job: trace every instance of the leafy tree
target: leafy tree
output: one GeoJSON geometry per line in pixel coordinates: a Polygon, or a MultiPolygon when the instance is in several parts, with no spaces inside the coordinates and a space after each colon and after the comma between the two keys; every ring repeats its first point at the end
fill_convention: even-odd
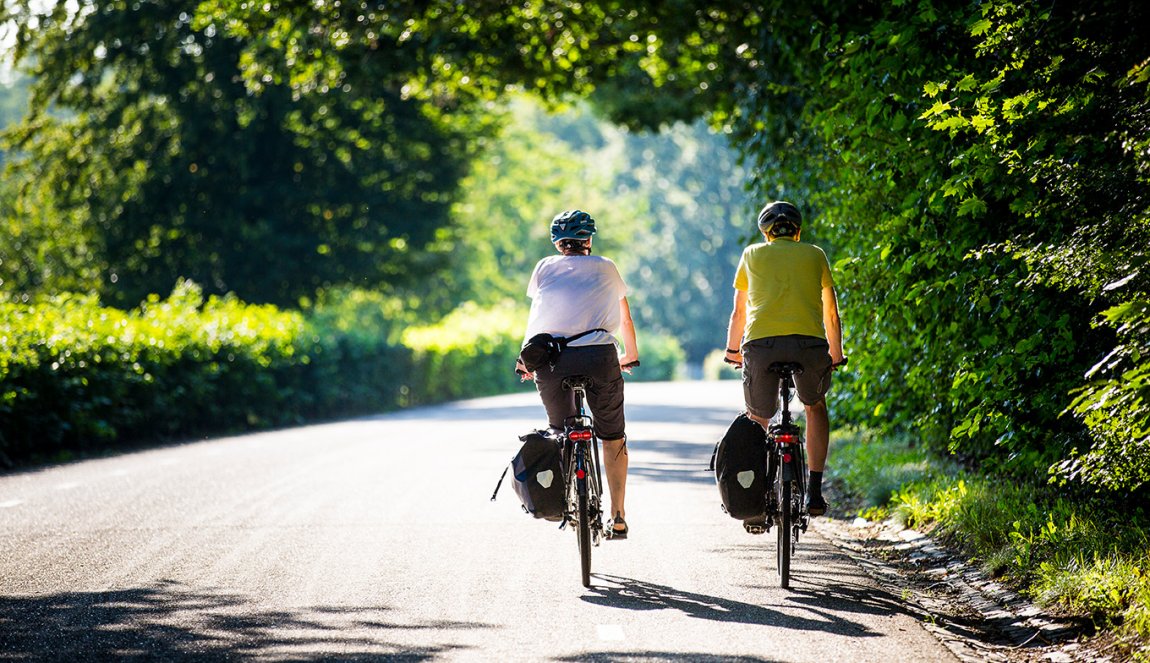
{"type": "Polygon", "coordinates": [[[600,221],[595,250],[616,260],[631,288],[630,301],[642,335],[658,333],[673,336],[689,351],[689,359],[699,363],[725,333],[734,270],[745,240],[752,237],[751,209],[744,189],[745,175],[724,137],[711,133],[704,124],[677,125],[656,133],[634,133],[613,127],[579,105],[548,114],[528,99],[519,98],[511,107],[504,132],[488,146],[468,177],[450,231],[444,230],[456,267],[444,276],[449,294],[490,305],[506,300],[523,303],[525,280],[538,259],[553,252],[547,237],[547,222],[555,212],[575,206],[588,210],[600,221]]]}
{"type": "MultiPolygon", "coordinates": [[[[59,100],[79,110],[88,128],[71,142],[45,140],[52,128],[34,119],[17,138],[31,160],[64,164],[81,175],[79,187],[59,176],[47,185],[67,209],[96,226],[106,254],[152,267],[185,245],[197,210],[231,209],[223,204],[163,207],[169,188],[195,202],[189,163],[214,173],[208,160],[229,142],[180,162],[175,156],[220,134],[258,136],[241,144],[279,147],[237,152],[253,164],[301,164],[308,174],[333,155],[352,191],[390,187],[396,206],[418,199],[432,229],[453,190],[433,167],[454,165],[447,155],[464,154],[473,110],[511,89],[529,90],[557,104],[569,94],[591,95],[595,106],[631,129],[665,126],[704,115],[730,135],[741,153],[757,198],[788,197],[807,204],[809,229],[835,248],[853,373],[836,408],[837,416],[886,428],[917,427],[932,446],[1023,477],[1040,477],[1048,467],[1093,486],[1121,489],[1147,484],[1147,287],[1147,53],[1138,30],[1150,8],[1127,0],[1036,5],[1005,0],[868,3],[769,3],[612,0],[455,3],[441,0],[385,6],[365,1],[311,4],[209,0],[181,14],[151,2],[86,5],[72,18],[61,8],[35,24],[24,1],[19,53],[33,55],[44,76],[37,109],[59,100]],[[222,99],[210,121],[181,107],[181,89],[195,100],[222,99]],[[357,167],[374,145],[399,156],[357,167]],[[223,127],[184,135],[194,118],[223,127]],[[388,173],[364,184],[364,173],[388,173]]],[[[340,266],[390,245],[380,262],[379,281],[413,272],[404,252],[432,237],[401,224],[402,231],[358,237],[356,195],[328,207],[335,177],[297,180],[299,202],[244,216],[250,235],[224,249],[289,235],[260,231],[281,217],[314,228],[308,239],[274,252],[304,265],[325,265],[320,247],[338,250],[340,266]],[[339,233],[313,230],[328,210],[339,233]]],[[[334,268],[308,287],[359,274],[334,268]]],[[[269,183],[261,199],[294,200],[269,183]]],[[[295,169],[275,171],[276,182],[295,169]]]]}
{"type": "Polygon", "coordinates": [[[28,63],[35,80],[30,118],[9,134],[17,172],[31,172],[49,194],[44,213],[68,220],[79,234],[92,237],[101,277],[97,287],[110,300],[129,305],[148,293],[167,289],[180,276],[193,278],[212,292],[235,291],[248,300],[290,303],[334,283],[401,284],[425,276],[438,262],[420,253],[447,216],[452,195],[469,153],[463,140],[463,122],[404,95],[402,72],[367,85],[365,80],[313,87],[292,85],[288,72],[257,58],[262,41],[189,13],[184,5],[163,0],[87,3],[74,12],[62,3],[41,13],[39,3],[11,2],[8,15],[18,23],[16,60],[28,63]],[[47,113],[53,107],[71,109],[75,116],[58,120],[47,113]]]}
{"type": "Polygon", "coordinates": [[[636,284],[633,305],[637,316],[658,331],[676,337],[692,362],[699,363],[724,342],[731,305],[733,276],[743,248],[750,242],[760,240],[754,222],[756,212],[745,188],[748,176],[724,136],[716,134],[700,121],[690,125],[678,124],[659,133],[629,135],[624,152],[628,163],[621,175],[621,187],[635,191],[646,200],[651,221],[632,249],[635,253],[630,280],[636,284]]]}
{"type": "Polygon", "coordinates": [[[455,302],[469,300],[488,306],[507,300],[524,304],[527,280],[537,260],[554,253],[549,236],[549,222],[554,215],[566,209],[583,208],[597,219],[600,231],[595,240],[595,253],[610,256],[625,273],[637,266],[633,246],[649,220],[639,192],[624,190],[618,180],[625,169],[625,134],[595,118],[585,107],[571,107],[564,113],[551,116],[529,98],[517,97],[509,106],[503,131],[485,145],[483,157],[477,159],[462,186],[463,193],[453,215],[455,222],[441,232],[441,250],[453,256],[453,268],[444,274],[443,292],[455,302]]]}

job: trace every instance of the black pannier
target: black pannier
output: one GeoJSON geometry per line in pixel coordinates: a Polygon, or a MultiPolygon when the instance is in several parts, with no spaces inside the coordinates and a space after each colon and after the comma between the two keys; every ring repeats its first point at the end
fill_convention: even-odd
{"type": "Polygon", "coordinates": [[[559,522],[563,518],[565,502],[561,447],[559,440],[538,430],[520,437],[524,444],[512,461],[513,487],[525,510],[536,518],[559,522]]]}
{"type": "Polygon", "coordinates": [[[716,447],[712,457],[712,468],[715,473],[724,511],[734,518],[744,520],[765,514],[768,485],[768,453],[765,430],[744,413],[736,418],[716,447]]]}

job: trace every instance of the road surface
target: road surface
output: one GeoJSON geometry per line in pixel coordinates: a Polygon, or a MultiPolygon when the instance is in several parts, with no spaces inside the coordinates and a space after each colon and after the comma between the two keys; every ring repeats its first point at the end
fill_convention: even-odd
{"type": "Polygon", "coordinates": [[[501,471],[519,445],[515,436],[543,423],[542,407],[533,393],[482,399],[344,422],[198,442],[0,477],[0,659],[239,659],[619,661],[955,661],[895,594],[875,585],[856,563],[813,531],[800,544],[790,591],[778,589],[773,564],[773,535],[753,537],[719,509],[718,492],[706,467],[713,445],[736,412],[740,389],[736,382],[629,384],[627,394],[631,463],[628,503],[629,540],[604,542],[593,554],[593,588],[581,587],[574,534],[524,515],[507,483],[495,503],[488,500],[501,471]]]}

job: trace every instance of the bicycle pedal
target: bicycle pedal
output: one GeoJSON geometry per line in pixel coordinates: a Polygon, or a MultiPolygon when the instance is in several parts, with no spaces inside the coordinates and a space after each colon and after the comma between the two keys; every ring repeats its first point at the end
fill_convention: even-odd
{"type": "Polygon", "coordinates": [[[753,535],[762,535],[770,530],[769,524],[765,523],[759,524],[752,524],[744,523],[743,525],[746,532],[753,535]]]}

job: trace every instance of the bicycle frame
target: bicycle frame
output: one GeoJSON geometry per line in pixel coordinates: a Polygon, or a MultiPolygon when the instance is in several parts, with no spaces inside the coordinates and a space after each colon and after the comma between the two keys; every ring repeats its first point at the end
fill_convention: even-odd
{"type": "Polygon", "coordinates": [[[800,427],[793,422],[789,406],[793,384],[793,377],[788,373],[780,380],[780,409],[779,424],[771,426],[768,432],[768,442],[773,444],[772,452],[777,453],[780,462],[777,466],[783,470],[781,479],[785,481],[799,481],[804,491],[809,471],[805,461],[805,440],[800,427]]]}
{"type": "Polygon", "coordinates": [[[593,421],[585,409],[586,394],[584,383],[577,379],[563,382],[572,390],[577,413],[564,421],[564,446],[566,493],[568,502],[565,517],[559,528],[564,528],[569,523],[576,524],[581,561],[584,587],[590,586],[590,547],[599,545],[604,533],[601,506],[602,484],[597,437],[594,433],[593,421]]]}
{"type": "Polygon", "coordinates": [[[809,473],[805,458],[805,446],[801,428],[792,421],[790,411],[791,391],[794,387],[793,375],[803,369],[800,365],[792,363],[771,364],[770,370],[780,376],[780,398],[778,423],[772,422],[767,431],[767,441],[769,449],[768,476],[774,488],[768,495],[768,508],[767,529],[773,523],[777,528],[777,567],[781,587],[789,588],[791,558],[795,550],[800,533],[805,532],[809,523],[805,495],[809,473]]]}

